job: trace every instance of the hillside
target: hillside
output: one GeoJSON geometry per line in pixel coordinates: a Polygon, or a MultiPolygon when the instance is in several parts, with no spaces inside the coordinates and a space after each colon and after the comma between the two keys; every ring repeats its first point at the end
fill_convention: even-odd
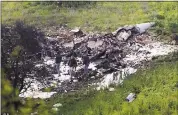
{"type": "MultiPolygon", "coordinates": [[[[12,60],[12,64],[9,60],[2,63],[5,65],[1,68],[2,72],[1,74],[3,90],[2,91],[3,102],[2,103],[4,108],[0,108],[6,112],[10,112],[15,115],[35,114],[35,112],[40,115],[121,115],[176,115],[178,110],[178,95],[177,91],[178,87],[178,53],[165,53],[161,46],[165,46],[165,42],[170,43],[172,40],[172,34],[178,34],[178,2],[1,2],[2,8],[1,22],[3,26],[3,44],[12,43],[13,48],[4,45],[2,49],[8,52],[2,52],[7,55],[2,59],[9,58],[12,60]],[[127,76],[120,85],[109,84],[109,87],[115,88],[113,92],[108,89],[96,91],[92,87],[88,87],[88,82],[77,82],[80,83],[76,88],[81,90],[71,91],[65,90],[66,87],[62,88],[62,93],[58,92],[48,99],[36,99],[19,97],[17,88],[12,87],[14,84],[13,79],[7,77],[13,77],[15,71],[11,66],[21,71],[24,77],[24,71],[29,75],[35,75],[27,71],[37,72],[35,73],[46,82],[46,78],[43,76],[52,77],[55,85],[59,83],[53,79],[54,67],[54,56],[49,56],[47,61],[42,61],[35,58],[27,63],[23,60],[27,58],[17,58],[20,57],[26,56],[26,53],[21,54],[22,49],[28,47],[35,53],[28,53],[32,58],[40,51],[41,46],[39,45],[37,51],[33,45],[37,45],[41,43],[43,47],[56,49],[52,47],[60,44],[57,42],[49,44],[44,41],[50,38],[56,38],[61,41],[57,37],[61,37],[63,31],[64,35],[70,33],[70,30],[76,27],[80,27],[83,32],[86,33],[87,37],[79,37],[77,38],[85,38],[96,33],[103,37],[103,33],[109,33],[125,25],[133,25],[145,22],[155,22],[155,26],[148,30],[151,34],[152,40],[156,43],[164,41],[157,50],[161,49],[159,51],[153,50],[152,54],[156,54],[160,57],[151,57],[153,60],[147,63],[142,67],[135,73],[127,76]],[[125,99],[129,93],[136,93],[136,99],[129,104],[125,99]],[[47,70],[41,71],[40,68],[31,70],[32,65],[47,68],[47,70]],[[52,109],[56,103],[60,103],[62,105],[54,110],[52,109]],[[22,59],[23,64],[15,62],[18,66],[13,65],[16,60],[22,59]],[[159,53],[162,51],[169,56],[159,56],[159,53]],[[22,21],[24,25],[15,22],[17,21],[22,21]],[[20,103],[19,108],[16,108],[16,103],[20,103]],[[19,44],[20,43],[24,43],[22,48],[19,44]],[[31,65],[26,67],[22,65],[24,64],[31,65]],[[29,42],[32,37],[34,41],[29,42]],[[48,69],[50,73],[45,73],[48,69]],[[15,38],[14,42],[11,38],[15,38]],[[7,37],[10,41],[6,40],[7,37]],[[34,40],[40,38],[40,40],[34,40]],[[37,64],[34,62],[40,62],[37,64]],[[87,88],[82,86],[87,86],[87,88]]],[[[126,52],[126,54],[133,53],[137,55],[138,51],[136,51],[129,46],[130,41],[123,41],[119,42],[115,40],[116,43],[123,43],[124,45],[120,45],[119,48],[127,48],[130,50],[125,49],[121,50],[126,52]]],[[[91,54],[95,56],[96,51],[104,51],[103,45],[99,46],[100,50],[93,49],[91,54]]],[[[66,47],[61,51],[66,53],[73,51],[72,48],[66,47]]],[[[54,87],[43,88],[43,91],[50,93],[54,87]]],[[[135,44],[144,50],[147,46],[144,44],[138,44],[134,41],[135,44]]],[[[96,38],[107,42],[115,37],[113,37],[106,39],[102,37],[96,38]]],[[[141,58],[148,54],[143,51],[140,56],[135,58],[141,58]]],[[[80,44],[79,50],[84,50],[80,44]]],[[[85,54],[76,50],[80,55],[85,54]]],[[[106,51],[109,45],[105,44],[106,51]]],[[[62,38],[68,39],[67,35],[62,38]]],[[[75,87],[70,84],[72,89],[75,87]]],[[[58,86],[55,90],[59,91],[58,86]]],[[[116,64],[116,62],[111,62],[112,64],[116,64]]],[[[68,40],[71,44],[73,41],[68,40]]],[[[111,49],[117,48],[112,46],[111,49]]],[[[176,45],[168,45],[176,47],[176,45]]],[[[22,78],[19,74],[18,78],[22,78]]]]}

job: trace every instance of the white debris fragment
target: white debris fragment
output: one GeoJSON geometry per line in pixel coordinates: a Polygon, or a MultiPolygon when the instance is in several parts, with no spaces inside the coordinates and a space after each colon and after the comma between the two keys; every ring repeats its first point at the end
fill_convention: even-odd
{"type": "Polygon", "coordinates": [[[78,82],[78,80],[73,80],[73,82],[78,82]]]}
{"type": "Polygon", "coordinates": [[[138,70],[131,67],[127,66],[129,67],[122,69],[122,76],[127,75],[129,75],[134,73],[138,70]]]}
{"type": "Polygon", "coordinates": [[[99,41],[94,42],[96,41],[88,41],[88,45],[87,46],[91,48],[96,48],[102,45],[103,43],[103,41],[101,40],[97,40],[99,41]]]}
{"type": "Polygon", "coordinates": [[[25,92],[24,92],[24,88],[21,92],[23,92],[23,93],[20,93],[19,96],[20,97],[24,97],[25,98],[29,97],[34,98],[40,98],[44,99],[49,98],[54,94],[58,92],[45,92],[39,91],[43,88],[45,88],[45,86],[41,83],[34,79],[27,78],[26,80],[25,78],[25,82],[28,83],[30,83],[31,81],[30,88],[29,86],[25,92]]]}
{"type": "Polygon", "coordinates": [[[101,87],[97,87],[96,89],[97,91],[101,90],[101,87]]]}
{"type": "Polygon", "coordinates": [[[88,69],[96,70],[97,68],[96,69],[96,64],[94,63],[90,63],[88,69]]]}
{"type": "Polygon", "coordinates": [[[110,90],[111,92],[116,90],[113,88],[109,88],[109,92],[110,90]]]}
{"type": "Polygon", "coordinates": [[[127,31],[133,29],[134,27],[134,25],[126,25],[123,27],[119,27],[116,31],[112,32],[113,35],[117,35],[119,31],[123,29],[127,31]]]}
{"type": "Polygon", "coordinates": [[[35,67],[40,67],[44,65],[42,64],[39,64],[35,65],[35,67]]]}
{"type": "Polygon", "coordinates": [[[44,60],[44,64],[49,65],[50,65],[54,66],[55,62],[55,60],[50,58],[51,57],[45,57],[44,60]]]}
{"type": "Polygon", "coordinates": [[[104,88],[108,88],[109,86],[109,85],[113,84],[117,84],[115,85],[122,83],[124,78],[128,75],[136,72],[138,70],[131,67],[126,67],[128,68],[123,69],[120,71],[114,73],[108,74],[104,76],[102,81],[99,83],[98,82],[98,86],[97,90],[104,89],[104,88]]]}
{"type": "Polygon", "coordinates": [[[123,31],[125,32],[120,32],[120,33],[117,37],[118,40],[125,41],[128,39],[131,34],[130,30],[129,32],[123,31]]]}
{"type": "Polygon", "coordinates": [[[64,43],[64,46],[67,47],[74,47],[74,46],[73,42],[68,42],[70,43],[64,43]]]}
{"type": "Polygon", "coordinates": [[[57,103],[52,106],[54,107],[59,107],[63,105],[61,103],[57,103]]]}
{"type": "Polygon", "coordinates": [[[93,79],[96,77],[94,76],[90,77],[93,79]]]}
{"type": "Polygon", "coordinates": [[[49,92],[35,91],[31,92],[33,91],[27,91],[24,93],[19,95],[19,97],[24,97],[25,98],[29,97],[34,98],[39,98],[44,99],[49,98],[54,94],[58,92],[49,92]]]}
{"type": "Polygon", "coordinates": [[[133,93],[130,93],[126,98],[126,99],[128,102],[132,102],[136,97],[137,96],[133,93]]]}
{"type": "Polygon", "coordinates": [[[57,39],[58,38],[48,37],[46,38],[50,41],[56,41],[57,39]]]}
{"type": "Polygon", "coordinates": [[[38,115],[38,112],[34,112],[29,115],[38,115]]]}
{"type": "Polygon", "coordinates": [[[66,81],[66,80],[70,80],[71,78],[71,76],[70,75],[66,75],[60,74],[62,75],[54,74],[53,75],[55,80],[66,81]]]}
{"type": "Polygon", "coordinates": [[[136,24],[135,28],[136,27],[140,33],[143,33],[144,32],[155,24],[155,22],[148,22],[150,23],[146,23],[136,24]]]}
{"type": "Polygon", "coordinates": [[[80,27],[75,27],[75,28],[70,31],[70,32],[75,33],[79,32],[80,31],[80,27]]]}
{"type": "Polygon", "coordinates": [[[101,81],[100,86],[100,87],[105,88],[105,87],[109,87],[109,85],[113,83],[113,73],[105,75],[103,81],[101,81]]]}

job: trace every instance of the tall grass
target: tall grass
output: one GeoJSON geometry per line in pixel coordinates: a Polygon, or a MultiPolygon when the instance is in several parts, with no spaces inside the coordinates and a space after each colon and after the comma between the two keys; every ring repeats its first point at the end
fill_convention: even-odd
{"type": "Polygon", "coordinates": [[[178,62],[175,63],[177,64],[169,63],[162,63],[162,65],[156,66],[153,68],[146,70],[142,70],[140,71],[134,75],[130,76],[124,81],[123,85],[116,87],[116,91],[112,92],[108,92],[107,90],[98,92],[94,92],[90,94],[88,94],[88,98],[85,94],[82,98],[82,95],[78,95],[68,96],[65,98],[54,100],[57,102],[61,102],[63,105],[63,107],[60,107],[59,110],[58,115],[62,115],[60,114],[67,115],[176,115],[178,110],[178,98],[177,100],[178,94],[177,90],[178,88],[178,79],[177,81],[178,73],[178,62]],[[126,96],[131,92],[135,92],[136,90],[140,92],[137,95],[137,97],[133,102],[129,103],[125,101],[126,96]]]}
{"type": "Polygon", "coordinates": [[[68,5],[59,6],[54,2],[50,4],[41,4],[38,2],[2,2],[2,23],[11,23],[16,20],[23,20],[28,23],[41,27],[52,26],[63,24],[68,24],[68,26],[72,28],[76,26],[80,26],[83,29],[87,31],[112,31],[116,29],[120,26],[127,24],[133,24],[151,21],[155,21],[158,22],[158,27],[162,29],[168,29],[166,30],[177,32],[178,30],[178,17],[177,13],[178,9],[178,2],[96,2],[95,4],[90,2],[90,4],[86,6],[82,4],[84,3],[79,4],[80,2],[76,3],[84,7],[68,7],[76,2],[71,3],[68,5]]]}
{"type": "MultiPolygon", "coordinates": [[[[66,3],[66,5],[58,6],[55,2],[51,3],[46,3],[42,4],[39,2],[2,2],[2,15],[1,19],[3,24],[11,24],[17,20],[21,20],[29,24],[44,28],[48,26],[58,26],[61,24],[67,24],[71,28],[76,26],[80,26],[83,30],[88,31],[114,31],[119,26],[127,24],[133,24],[151,21],[157,22],[156,29],[160,30],[164,30],[170,32],[174,32],[178,33],[178,2],[97,2],[94,4],[87,5],[83,5],[83,7],[71,6],[66,3]]],[[[178,61],[173,64],[166,63],[148,70],[142,70],[134,75],[130,76],[124,81],[123,85],[118,86],[114,92],[109,92],[106,90],[98,92],[95,91],[85,92],[86,94],[82,91],[77,93],[64,95],[60,95],[56,97],[50,99],[49,106],[58,102],[62,103],[64,106],[59,108],[59,114],[70,115],[176,115],[178,110],[178,99],[177,101],[178,93],[177,91],[178,87],[178,61]],[[136,92],[140,92],[137,96],[136,100],[131,103],[125,102],[125,97],[131,92],[136,92]]]]}

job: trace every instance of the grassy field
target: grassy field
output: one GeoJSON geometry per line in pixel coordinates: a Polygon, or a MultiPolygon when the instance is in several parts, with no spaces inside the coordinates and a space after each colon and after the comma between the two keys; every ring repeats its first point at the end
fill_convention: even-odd
{"type": "Polygon", "coordinates": [[[94,91],[89,93],[85,95],[80,93],[60,96],[58,98],[52,99],[52,103],[59,102],[63,104],[63,107],[59,107],[58,115],[114,115],[177,115],[178,109],[178,79],[177,81],[178,73],[178,62],[174,62],[170,63],[163,63],[160,65],[155,65],[154,67],[147,70],[141,70],[135,74],[130,76],[124,81],[123,85],[117,86],[115,92],[109,92],[106,90],[98,92],[94,91]],[[130,92],[137,92],[137,97],[132,103],[128,103],[125,99],[130,92]]]}
{"type": "Polygon", "coordinates": [[[178,13],[177,15],[178,7],[178,2],[92,2],[91,1],[89,6],[88,3],[83,4],[79,3],[75,3],[75,5],[71,5],[72,3],[66,7],[68,5],[59,7],[55,3],[49,2],[45,3],[33,2],[2,2],[2,23],[10,24],[17,20],[21,20],[31,25],[34,25],[43,28],[49,26],[58,26],[62,24],[67,24],[70,29],[76,26],[82,27],[81,28],[86,31],[112,31],[116,29],[120,26],[127,24],[133,24],[151,21],[156,21],[158,25],[157,27],[162,29],[166,29],[167,31],[178,32],[178,13]]]}
{"type": "MultiPolygon", "coordinates": [[[[17,20],[21,20],[30,25],[34,25],[42,29],[47,27],[54,26],[59,26],[65,24],[70,28],[77,26],[81,27],[85,31],[109,31],[107,32],[113,31],[120,26],[127,24],[133,24],[151,21],[157,22],[156,30],[162,29],[161,30],[165,31],[165,34],[169,33],[174,32],[178,33],[178,2],[95,2],[89,5],[84,4],[83,6],[72,6],[68,7],[64,6],[59,7],[55,4],[50,3],[46,4],[42,4],[38,2],[2,2],[2,15],[1,19],[3,24],[13,24],[17,20]]],[[[112,92],[108,92],[107,90],[96,92],[98,91],[81,91],[77,93],[73,93],[69,94],[61,95],[50,99],[49,103],[45,104],[50,108],[54,104],[60,102],[64,106],[59,108],[58,115],[62,114],[67,115],[177,115],[178,107],[178,62],[177,63],[178,57],[172,63],[166,62],[160,62],[161,64],[147,70],[140,70],[135,74],[130,76],[124,81],[123,85],[116,87],[116,91],[112,92]],[[131,92],[139,92],[136,99],[131,103],[126,102],[125,97],[131,92]]]]}

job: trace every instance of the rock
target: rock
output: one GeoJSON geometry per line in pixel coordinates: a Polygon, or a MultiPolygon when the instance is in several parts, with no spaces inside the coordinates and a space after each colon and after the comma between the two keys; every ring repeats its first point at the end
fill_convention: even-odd
{"type": "Polygon", "coordinates": [[[126,99],[128,102],[132,102],[136,97],[137,96],[133,93],[130,93],[126,98],[126,99]]]}

